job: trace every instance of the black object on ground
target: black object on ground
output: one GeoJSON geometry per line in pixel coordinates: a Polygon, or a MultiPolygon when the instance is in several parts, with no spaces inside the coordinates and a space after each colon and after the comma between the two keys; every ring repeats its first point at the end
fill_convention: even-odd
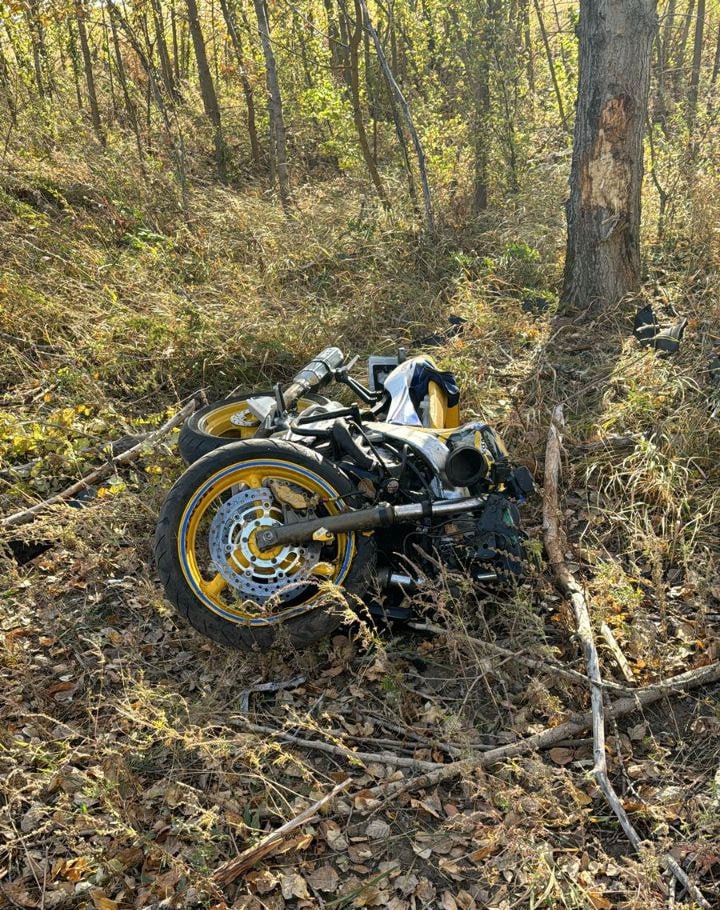
{"type": "Polygon", "coordinates": [[[648,304],[637,311],[634,321],[633,331],[641,346],[650,346],[664,354],[673,354],[678,351],[688,320],[684,318],[676,325],[661,329],[651,304],[648,304]]]}

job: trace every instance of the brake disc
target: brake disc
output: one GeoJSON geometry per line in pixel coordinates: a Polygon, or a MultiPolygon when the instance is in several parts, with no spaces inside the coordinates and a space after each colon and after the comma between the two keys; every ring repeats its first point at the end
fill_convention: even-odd
{"type": "MultiPolygon", "coordinates": [[[[209,530],[209,543],[210,555],[216,569],[232,588],[242,596],[261,604],[274,596],[282,602],[298,595],[306,585],[311,572],[320,559],[321,544],[313,542],[279,547],[261,552],[254,540],[259,529],[285,524],[286,516],[268,488],[261,487],[237,492],[221,506],[213,518],[209,530]]],[[[315,515],[307,512],[297,518],[311,518],[315,515]]]]}
{"type": "Polygon", "coordinates": [[[256,427],[258,423],[258,419],[249,407],[245,407],[234,412],[230,417],[230,421],[234,426],[243,427],[256,427]]]}

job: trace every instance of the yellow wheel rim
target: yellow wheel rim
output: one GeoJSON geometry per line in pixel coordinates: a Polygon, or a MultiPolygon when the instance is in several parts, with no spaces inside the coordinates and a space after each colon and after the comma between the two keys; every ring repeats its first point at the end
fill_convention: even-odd
{"type": "Polygon", "coordinates": [[[339,493],[316,472],[286,460],[268,458],[238,462],[218,471],[200,485],[188,502],[182,515],[178,537],[178,554],[183,575],[194,594],[208,609],[227,620],[241,624],[262,625],[278,623],[313,608],[322,595],[319,581],[341,584],[348,574],[354,554],[354,534],[339,534],[328,544],[319,545],[307,544],[302,547],[259,551],[254,536],[260,524],[275,523],[280,507],[268,484],[274,481],[292,485],[293,493],[307,496],[308,508],[315,508],[318,514],[336,514],[344,509],[339,493]],[[250,522],[233,524],[233,542],[226,545],[226,563],[212,565],[209,538],[213,528],[213,516],[231,497],[238,498],[236,491],[243,489],[244,513],[250,522]],[[281,588],[281,593],[264,603],[242,596],[242,581],[237,588],[228,580],[252,576],[247,585],[262,584],[265,576],[268,590],[281,588]],[[302,563],[302,557],[313,546],[317,547],[314,563],[302,563]],[[279,600],[283,608],[271,611],[267,608],[279,600]]]}
{"type": "MultiPolygon", "coordinates": [[[[200,431],[213,436],[232,439],[245,439],[254,437],[260,422],[244,401],[233,401],[225,404],[220,404],[201,417],[198,424],[200,431]]],[[[300,412],[317,403],[309,399],[299,399],[294,406],[296,410],[300,412]]]]}

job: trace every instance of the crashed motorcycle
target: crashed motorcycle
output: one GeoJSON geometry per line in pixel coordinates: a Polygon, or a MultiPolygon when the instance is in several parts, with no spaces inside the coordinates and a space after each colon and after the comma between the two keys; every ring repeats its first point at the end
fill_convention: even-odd
{"type": "Polygon", "coordinates": [[[348,361],[337,347],[325,349],[285,386],[234,397],[199,410],[183,428],[178,443],[189,466],[172,488],[161,510],[155,538],[156,565],[168,600],[198,631],[223,644],[246,649],[268,648],[280,637],[296,647],[305,647],[336,629],[348,612],[359,607],[387,617],[410,618],[413,593],[446,571],[460,573],[482,586],[512,582],[522,575],[523,541],[518,508],[533,488],[528,469],[513,465],[499,435],[481,420],[459,425],[459,394],[453,375],[440,370],[431,357],[370,357],[367,385],[350,375],[358,360],[348,361]],[[333,382],[350,390],[350,405],[319,394],[333,382]]]}

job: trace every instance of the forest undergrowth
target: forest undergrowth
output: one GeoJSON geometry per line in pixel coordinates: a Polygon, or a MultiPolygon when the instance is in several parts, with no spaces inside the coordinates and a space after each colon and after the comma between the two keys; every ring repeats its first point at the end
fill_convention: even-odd
{"type": "MultiPolygon", "coordinates": [[[[446,763],[558,724],[589,707],[587,686],[483,651],[477,638],[584,671],[570,612],[541,559],[542,523],[539,494],[525,508],[525,523],[539,564],[513,597],[499,599],[441,584],[418,606],[448,634],[435,636],[402,626],[374,628],[364,617],[309,652],[248,655],[226,652],[172,619],[149,560],[154,522],[164,494],[183,467],[170,437],[78,499],[2,535],[0,746],[0,902],[23,908],[225,907],[552,908],[661,908],[669,901],[658,857],[670,848],[712,901],[720,901],[720,705],[717,688],[669,698],[610,725],[608,762],[624,805],[649,847],[635,857],[592,779],[592,740],[582,738],[386,802],[368,793],[378,782],[416,775],[412,762],[446,763]],[[212,871],[349,776],[353,785],[324,813],[223,892],[212,871]]],[[[720,321],[717,236],[701,216],[709,187],[698,186],[696,213],[682,240],[644,246],[646,282],[641,296],[594,317],[558,312],[566,163],[550,162],[503,210],[493,209],[471,228],[456,228],[449,214],[434,238],[417,231],[412,214],[382,211],[349,180],[334,178],[299,188],[290,218],[260,189],[194,185],[189,221],[177,214],[170,177],[158,172],[149,183],[98,149],[81,157],[56,151],[51,162],[19,157],[0,179],[0,386],[0,504],[4,515],[56,493],[108,458],[108,445],[156,427],[194,395],[213,400],[231,391],[284,379],[327,343],[361,355],[394,352],[398,345],[431,351],[459,377],[465,419],[478,415],[498,427],[540,484],[550,409],[563,401],[568,421],[562,483],[568,559],[587,589],[594,621],[611,628],[639,686],[720,658],[720,590],[718,566],[720,364],[714,359],[720,321]],[[632,314],[651,299],[662,322],[690,320],[678,354],[664,358],[632,337],[632,314]],[[468,320],[462,334],[434,348],[417,343],[443,330],[451,314],[468,320]]],[[[610,651],[602,649],[603,673],[618,684],[626,683],[610,651]]]]}

